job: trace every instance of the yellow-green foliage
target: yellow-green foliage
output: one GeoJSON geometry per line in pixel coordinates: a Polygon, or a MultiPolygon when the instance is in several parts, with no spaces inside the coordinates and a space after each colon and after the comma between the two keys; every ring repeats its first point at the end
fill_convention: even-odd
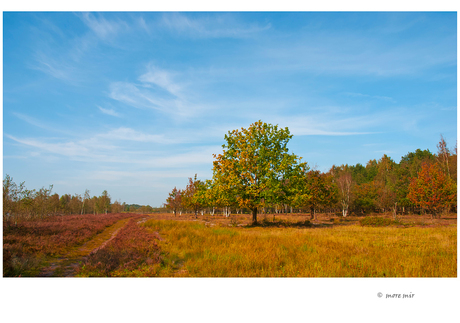
{"type": "Polygon", "coordinates": [[[231,228],[223,227],[211,227],[195,222],[150,220],[144,225],[154,231],[158,231],[163,238],[159,244],[164,253],[162,267],[157,269],[157,274],[161,276],[220,277],[457,277],[457,247],[456,226],[431,228],[363,227],[356,225],[325,228],[278,228],[244,227],[231,228]]]}

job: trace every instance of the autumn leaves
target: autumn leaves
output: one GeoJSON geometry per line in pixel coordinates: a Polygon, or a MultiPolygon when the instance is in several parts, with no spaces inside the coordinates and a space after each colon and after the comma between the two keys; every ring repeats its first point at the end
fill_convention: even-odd
{"type": "Polygon", "coordinates": [[[359,164],[353,166],[343,165],[338,167],[334,166],[326,173],[310,170],[306,162],[301,162],[301,157],[289,153],[287,145],[292,136],[287,128],[282,128],[259,121],[252,124],[246,129],[229,131],[225,138],[226,143],[221,154],[214,155],[212,180],[202,181],[190,178],[186,189],[182,191],[175,188],[169,195],[165,205],[176,213],[179,208],[192,209],[196,215],[199,209],[220,207],[225,208],[249,209],[253,216],[253,223],[257,223],[257,213],[260,208],[271,207],[275,209],[284,209],[286,205],[310,210],[311,218],[314,219],[316,210],[320,208],[341,208],[343,216],[347,216],[352,205],[356,210],[393,210],[395,217],[398,207],[418,207],[426,210],[432,214],[437,214],[442,209],[456,205],[456,184],[452,174],[447,171],[456,160],[456,155],[450,153],[442,136],[440,153],[436,156],[427,151],[418,150],[403,157],[399,165],[385,155],[379,161],[371,160],[365,167],[359,164]]]}
{"type": "Polygon", "coordinates": [[[232,203],[241,208],[247,208],[253,211],[253,223],[257,223],[257,209],[266,205],[284,204],[295,191],[294,186],[302,172],[308,169],[307,163],[300,163],[300,158],[293,154],[288,153],[287,143],[292,137],[287,128],[281,129],[276,126],[259,121],[250,125],[249,129],[234,130],[228,133],[225,137],[227,144],[223,146],[224,150],[222,154],[214,155],[216,159],[213,164],[213,179],[210,185],[212,190],[219,192],[216,202],[220,204],[232,203]]]}
{"type": "Polygon", "coordinates": [[[417,177],[412,179],[410,184],[408,197],[411,201],[413,203],[428,211],[432,216],[432,218],[440,214],[441,210],[455,203],[456,205],[456,198],[457,192],[456,183],[452,181],[452,179],[444,173],[438,164],[432,164],[424,163],[417,177]]]}

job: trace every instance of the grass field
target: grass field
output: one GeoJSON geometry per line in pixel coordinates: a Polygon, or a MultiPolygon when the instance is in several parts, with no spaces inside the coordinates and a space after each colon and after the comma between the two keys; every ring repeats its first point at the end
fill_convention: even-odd
{"type": "Polygon", "coordinates": [[[250,215],[241,215],[228,218],[220,216],[201,216],[197,219],[189,215],[175,217],[171,214],[153,215],[120,215],[76,216],[62,219],[22,223],[15,227],[4,230],[4,276],[37,276],[50,261],[59,257],[69,257],[72,262],[74,251],[78,251],[79,263],[74,275],[82,277],[260,277],[457,277],[457,215],[434,220],[420,216],[404,217],[398,221],[393,221],[390,216],[358,217],[341,218],[330,215],[320,215],[312,224],[305,215],[261,216],[259,226],[250,226],[250,215]]]}
{"type": "Polygon", "coordinates": [[[164,255],[163,264],[158,266],[158,276],[207,277],[457,277],[457,233],[456,226],[428,227],[368,227],[355,224],[339,226],[297,227],[282,226],[252,227],[210,227],[201,223],[180,221],[150,220],[144,224],[151,230],[159,232],[165,240],[158,242],[164,255]]]}

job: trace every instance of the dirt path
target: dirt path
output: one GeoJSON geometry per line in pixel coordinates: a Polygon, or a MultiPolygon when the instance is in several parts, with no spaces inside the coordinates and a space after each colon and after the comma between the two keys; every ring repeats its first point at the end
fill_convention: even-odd
{"type": "MultiPolygon", "coordinates": [[[[77,269],[80,265],[80,263],[84,262],[89,255],[105,247],[111,240],[115,238],[120,229],[124,227],[131,218],[127,218],[119,221],[104,230],[104,231],[97,235],[92,239],[81,246],[72,249],[62,257],[53,260],[50,265],[42,269],[39,277],[74,277],[77,269]]],[[[140,221],[145,221],[145,218],[140,221]]]]}

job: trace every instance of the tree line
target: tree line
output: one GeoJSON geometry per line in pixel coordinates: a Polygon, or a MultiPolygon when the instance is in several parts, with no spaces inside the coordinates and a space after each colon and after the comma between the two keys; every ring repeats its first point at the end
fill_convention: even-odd
{"type": "Polygon", "coordinates": [[[86,189],[84,195],[76,194],[72,195],[68,194],[64,194],[60,196],[56,193],[52,193],[53,185],[51,185],[47,188],[43,187],[38,190],[30,190],[25,187],[25,181],[17,185],[10,176],[6,175],[3,181],[3,219],[8,220],[22,218],[32,219],[55,215],[86,214],[102,214],[128,212],[135,213],[151,213],[161,211],[161,208],[154,208],[149,205],[127,204],[118,200],[113,201],[106,189],[98,196],[90,196],[90,191],[86,189]]]}
{"type": "Polygon", "coordinates": [[[46,188],[44,187],[38,190],[30,190],[25,187],[25,181],[17,185],[10,176],[6,175],[3,181],[3,213],[4,217],[22,217],[31,218],[48,216],[53,215],[78,214],[97,214],[118,213],[122,211],[125,206],[118,201],[111,203],[111,197],[105,189],[100,196],[90,196],[90,191],[86,189],[84,195],[74,194],[75,195],[65,194],[60,196],[56,193],[52,194],[53,184],[46,188]]]}
{"type": "Polygon", "coordinates": [[[442,135],[437,146],[438,151],[435,155],[428,150],[418,149],[403,156],[398,164],[385,154],[378,160],[369,160],[365,166],[361,164],[333,166],[326,173],[311,168],[296,155],[289,153],[287,143],[292,137],[288,128],[282,128],[258,121],[246,129],[229,131],[225,138],[222,154],[214,155],[212,179],[203,181],[197,179],[197,175],[190,179],[185,189],[174,188],[170,193],[164,205],[176,215],[179,212],[191,212],[195,214],[208,212],[214,215],[217,210],[228,216],[231,209],[236,212],[247,211],[251,212],[256,224],[258,212],[309,212],[312,220],[319,211],[338,212],[345,217],[350,214],[366,214],[372,212],[392,212],[394,217],[409,212],[427,212],[433,217],[439,216],[444,211],[456,211],[457,203],[457,147],[449,149],[442,135]]]}

